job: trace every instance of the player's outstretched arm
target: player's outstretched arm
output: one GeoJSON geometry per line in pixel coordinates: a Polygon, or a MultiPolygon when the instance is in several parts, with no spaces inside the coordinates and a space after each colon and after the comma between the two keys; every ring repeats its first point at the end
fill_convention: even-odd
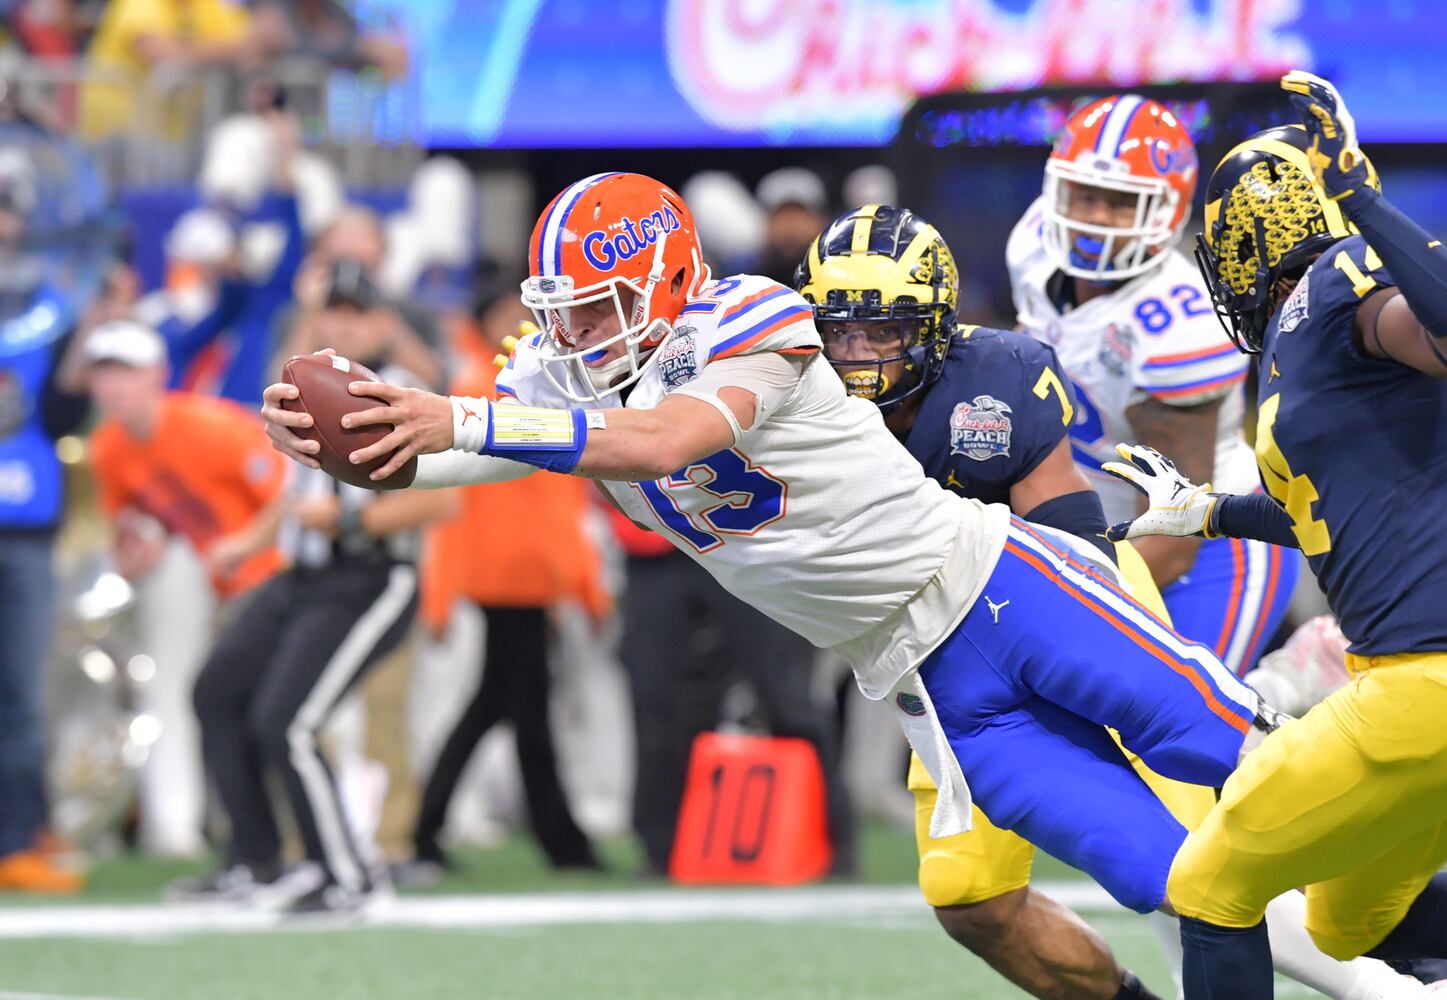
{"type": "Polygon", "coordinates": [[[381,399],[385,405],[344,415],[343,427],[391,424],[394,429],[379,441],[348,456],[357,465],[391,452],[391,459],[371,475],[375,481],[386,477],[414,457],[452,451],[615,482],[659,479],[736,443],[736,424],[748,427],[754,416],[755,396],[746,390],[725,386],[717,395],[735,419],[731,422],[718,407],[696,398],[676,394],[649,410],[548,409],[463,397],[445,397],[419,390],[360,381],[352,386],[353,392],[381,399]]]}
{"type": "Polygon", "coordinates": [[[1371,295],[1373,282],[1368,277],[1359,293],[1365,297],[1356,315],[1356,331],[1362,349],[1373,356],[1396,361],[1438,377],[1447,377],[1447,248],[1385,199],[1369,182],[1368,164],[1358,145],[1354,121],[1334,86],[1318,77],[1299,71],[1285,75],[1282,85],[1301,114],[1313,145],[1308,154],[1318,183],[1356,225],[1401,292],[1371,295]]]}
{"type": "Polygon", "coordinates": [[[1146,496],[1148,507],[1133,520],[1118,523],[1108,528],[1107,537],[1114,541],[1150,536],[1191,537],[1232,537],[1254,539],[1288,547],[1299,547],[1289,515],[1266,494],[1234,495],[1211,492],[1210,485],[1198,485],[1180,474],[1172,462],[1153,449],[1145,446],[1118,444],[1116,450],[1127,461],[1106,463],[1103,470],[1126,481],[1146,496]]]}

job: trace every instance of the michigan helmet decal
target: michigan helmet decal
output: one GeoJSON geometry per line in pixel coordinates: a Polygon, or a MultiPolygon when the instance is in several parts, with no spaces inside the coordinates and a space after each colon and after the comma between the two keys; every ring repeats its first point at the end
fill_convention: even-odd
{"type": "Polygon", "coordinates": [[[953,256],[937,229],[907,209],[884,205],[868,205],[842,214],[813,242],[795,274],[795,287],[812,306],[830,363],[840,370],[849,394],[876,401],[886,413],[939,376],[955,328],[959,277],[953,256]],[[849,360],[834,357],[826,350],[833,332],[871,327],[883,333],[897,329],[899,350],[888,357],[849,360]],[[886,365],[902,361],[904,373],[892,384],[886,376],[886,365]]]}
{"type": "MultiPolygon", "coordinates": [[[[1271,289],[1279,279],[1298,277],[1327,246],[1357,231],[1314,179],[1307,156],[1309,136],[1300,125],[1288,125],[1269,129],[1250,137],[1225,155],[1207,186],[1204,233],[1198,237],[1196,258],[1220,319],[1239,349],[1259,354],[1270,313],[1271,289]]],[[[1375,170],[1368,162],[1369,184],[1380,190],[1375,170]]]]}

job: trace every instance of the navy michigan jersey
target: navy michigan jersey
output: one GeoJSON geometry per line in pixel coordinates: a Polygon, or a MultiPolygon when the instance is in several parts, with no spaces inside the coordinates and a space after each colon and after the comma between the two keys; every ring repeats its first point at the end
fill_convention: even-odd
{"type": "Polygon", "coordinates": [[[1402,364],[1373,358],[1356,347],[1353,330],[1356,309],[1367,295],[1395,285],[1379,258],[1359,235],[1335,243],[1313,263],[1266,328],[1259,380],[1256,455],[1264,486],[1292,518],[1294,532],[1355,654],[1374,655],[1447,649],[1447,539],[1443,535],[1442,500],[1447,488],[1447,383],[1402,364]]]}
{"type": "Polygon", "coordinates": [[[952,341],[939,379],[927,389],[905,444],[929,476],[952,491],[984,502],[1010,504],[1010,487],[1031,473],[1068,433],[1074,414],[1074,398],[1052,347],[1023,334],[979,327],[961,327],[952,341]]]}

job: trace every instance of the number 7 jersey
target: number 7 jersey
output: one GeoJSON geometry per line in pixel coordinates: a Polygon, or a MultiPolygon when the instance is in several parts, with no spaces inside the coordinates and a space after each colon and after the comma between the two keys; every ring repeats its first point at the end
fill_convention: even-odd
{"type": "MultiPolygon", "coordinates": [[[[1010,511],[950,495],[932,480],[886,428],[876,405],[847,395],[838,376],[822,358],[811,307],[797,293],[765,278],[745,275],[718,281],[681,312],[671,337],[660,346],[625,401],[629,409],[650,409],[694,380],[706,365],[747,353],[776,352],[801,358],[799,381],[786,398],[742,433],[735,445],[658,481],[601,483],[626,516],[658,531],[711,572],[727,590],[815,644],[838,649],[854,667],[862,691],[878,699],[949,634],[976,598],[1002,550],[1010,511]]],[[[522,344],[498,379],[498,390],[528,405],[561,408],[572,406],[542,371],[540,334],[522,344]]],[[[606,410],[624,405],[615,396],[588,408],[606,410]]]]}
{"type": "Polygon", "coordinates": [[[1126,483],[1100,471],[1103,462],[1116,461],[1115,444],[1136,441],[1125,411],[1148,398],[1183,407],[1221,398],[1213,486],[1222,492],[1249,492],[1257,486],[1254,463],[1241,431],[1245,402],[1241,388],[1249,363],[1226,336],[1213,313],[1195,266],[1172,249],[1158,267],[1072,309],[1062,303],[1068,291],[1041,241],[1043,205],[1037,199],[1013,230],[1007,245],[1007,258],[1018,321],[1025,331],[1053,347],[1074,385],[1077,405],[1071,433],[1073,455],[1100,495],[1109,522],[1125,520],[1136,515],[1136,491],[1126,483]]]}

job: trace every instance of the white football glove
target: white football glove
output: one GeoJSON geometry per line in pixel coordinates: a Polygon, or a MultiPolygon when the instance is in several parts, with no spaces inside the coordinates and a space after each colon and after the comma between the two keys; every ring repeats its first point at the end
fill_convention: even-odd
{"type": "Polygon", "coordinates": [[[1137,445],[1117,444],[1116,450],[1128,463],[1110,462],[1101,466],[1105,471],[1128,482],[1147,497],[1150,507],[1133,520],[1118,523],[1108,528],[1107,537],[1114,541],[1157,535],[1180,537],[1200,535],[1207,537],[1211,511],[1220,495],[1211,492],[1210,484],[1198,486],[1180,474],[1172,462],[1153,448],[1137,445]]]}

